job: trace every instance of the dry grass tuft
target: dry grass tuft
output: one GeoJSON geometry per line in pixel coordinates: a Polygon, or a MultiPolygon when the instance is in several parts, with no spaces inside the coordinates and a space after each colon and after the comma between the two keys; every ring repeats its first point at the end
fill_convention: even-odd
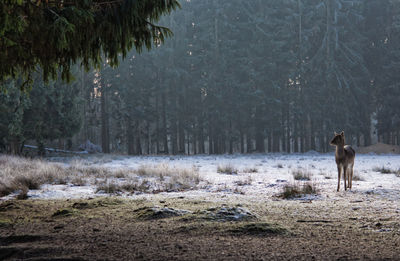
{"type": "Polygon", "coordinates": [[[72,178],[71,183],[72,184],[75,186],[85,186],[87,184],[87,180],[84,178],[80,176],[75,176],[77,177],[72,178]]]}
{"type": "Polygon", "coordinates": [[[295,180],[310,181],[312,176],[312,173],[303,171],[304,170],[298,169],[297,170],[293,170],[292,173],[293,176],[295,180]]]}
{"type": "Polygon", "coordinates": [[[129,182],[126,182],[120,185],[120,189],[123,191],[134,193],[132,192],[147,192],[150,190],[151,186],[150,182],[148,180],[144,179],[143,180],[134,182],[133,181],[129,182]]]}
{"type": "Polygon", "coordinates": [[[325,179],[332,179],[333,178],[329,173],[325,173],[321,170],[319,173],[319,175],[323,176],[325,179]]]}
{"type": "Polygon", "coordinates": [[[114,182],[110,182],[106,180],[105,181],[97,185],[97,189],[96,192],[102,192],[110,194],[115,194],[119,192],[121,192],[121,186],[117,184],[114,182]]]}
{"type": "Polygon", "coordinates": [[[285,199],[289,199],[298,198],[302,197],[306,195],[318,194],[318,190],[315,183],[311,182],[306,182],[302,184],[297,183],[289,184],[288,184],[283,187],[283,190],[279,196],[285,199]]]}
{"type": "Polygon", "coordinates": [[[255,167],[252,167],[248,168],[243,169],[243,171],[241,172],[248,173],[258,173],[258,169],[255,167]]]}
{"type": "Polygon", "coordinates": [[[237,174],[238,172],[237,167],[236,169],[233,165],[229,164],[225,164],[227,165],[219,165],[217,168],[217,172],[220,173],[225,174],[229,174],[234,175],[232,174],[237,174]]]}
{"type": "Polygon", "coordinates": [[[387,168],[383,166],[381,167],[377,167],[373,168],[373,171],[379,172],[383,174],[396,174],[396,171],[389,168],[387,168]]]}
{"type": "Polygon", "coordinates": [[[280,163],[275,166],[277,168],[283,168],[283,165],[280,163]]]}
{"type": "Polygon", "coordinates": [[[144,165],[140,166],[136,172],[140,177],[145,178],[152,178],[153,180],[151,185],[158,187],[157,191],[179,191],[191,189],[196,188],[202,180],[200,177],[198,169],[194,167],[190,169],[184,168],[172,168],[165,164],[161,164],[157,165],[144,165]]]}
{"type": "Polygon", "coordinates": [[[362,177],[357,171],[355,172],[354,173],[352,179],[354,181],[365,181],[364,177],[362,177]]]}
{"type": "Polygon", "coordinates": [[[92,166],[89,162],[80,160],[76,160],[72,162],[71,162],[69,166],[65,170],[71,175],[85,176],[88,177],[88,176],[100,178],[104,178],[113,177],[115,173],[115,172],[107,168],[98,166],[92,166]]]}
{"type": "Polygon", "coordinates": [[[238,186],[242,186],[251,185],[253,181],[252,177],[249,175],[244,179],[243,179],[235,181],[236,185],[238,186]]]}

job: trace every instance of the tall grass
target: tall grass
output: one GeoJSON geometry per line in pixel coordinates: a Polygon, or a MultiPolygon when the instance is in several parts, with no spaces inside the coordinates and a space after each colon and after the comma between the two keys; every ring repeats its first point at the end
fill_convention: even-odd
{"type": "Polygon", "coordinates": [[[83,160],[74,161],[67,164],[54,163],[39,159],[29,159],[20,157],[4,155],[0,155],[0,197],[5,196],[18,191],[26,193],[29,189],[38,189],[44,184],[72,184],[77,186],[90,185],[97,186],[97,190],[112,193],[120,191],[127,191],[131,192],[136,191],[144,192],[163,191],[179,191],[197,188],[201,180],[198,170],[194,168],[172,168],[166,164],[154,165],[155,166],[145,165],[141,166],[137,169],[112,169],[101,166],[93,166],[93,164],[83,160]]]}
{"type": "Polygon", "coordinates": [[[18,190],[34,189],[38,189],[41,185],[46,183],[51,184],[64,184],[67,182],[66,177],[67,177],[65,168],[58,164],[54,163],[49,163],[42,160],[36,159],[35,160],[12,156],[2,155],[0,157],[0,196],[4,196],[18,190]]]}

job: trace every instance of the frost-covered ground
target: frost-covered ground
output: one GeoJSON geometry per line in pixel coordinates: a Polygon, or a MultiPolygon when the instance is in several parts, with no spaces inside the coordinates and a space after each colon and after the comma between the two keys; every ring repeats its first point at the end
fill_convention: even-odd
{"type": "MultiPolygon", "coordinates": [[[[106,167],[114,170],[121,169],[137,169],[141,166],[156,166],[161,164],[173,168],[179,168],[196,169],[203,180],[198,189],[181,192],[162,192],[158,196],[169,197],[177,197],[182,196],[192,198],[199,197],[217,201],[223,200],[229,197],[241,197],[253,201],[275,200],[285,185],[296,183],[300,184],[304,181],[294,181],[293,172],[300,171],[311,174],[311,181],[319,191],[318,195],[308,195],[301,200],[335,200],[345,197],[349,199],[360,200],[372,196],[391,201],[400,199],[400,178],[394,174],[385,174],[378,172],[377,168],[384,168],[396,171],[400,171],[400,155],[378,155],[372,154],[356,156],[355,167],[355,174],[360,180],[353,181],[353,187],[351,191],[344,192],[343,180],[341,180],[341,191],[336,193],[337,179],[337,170],[333,154],[305,153],[307,154],[270,154],[203,156],[155,156],[137,157],[119,156],[100,159],[92,158],[86,159],[97,167],[106,167]],[[231,166],[237,173],[230,174],[218,173],[217,168],[231,166]]],[[[102,192],[96,192],[96,186],[76,186],[68,184],[65,185],[43,185],[37,190],[30,190],[28,194],[31,198],[53,199],[68,198],[86,198],[106,195],[102,192]]],[[[144,194],[120,193],[119,196],[136,198],[151,197],[153,194],[144,194]]],[[[62,158],[52,158],[53,161],[66,161],[62,158]]]]}
{"type": "Polygon", "coordinates": [[[337,171],[333,154],[308,153],[304,154],[266,154],[248,155],[131,157],[112,155],[89,155],[78,158],[65,157],[49,158],[45,161],[27,159],[0,155],[0,193],[15,191],[0,199],[0,237],[4,243],[0,248],[0,253],[15,259],[74,259],[95,260],[99,259],[122,260],[130,259],[147,260],[356,260],[399,260],[400,224],[400,155],[356,155],[355,173],[359,180],[354,181],[352,190],[344,191],[342,182],[340,193],[336,191],[337,181],[337,171]],[[318,190],[318,195],[313,194],[294,199],[284,199],[278,196],[288,184],[311,182],[318,190]],[[137,185],[107,194],[100,189],[105,183],[120,184],[132,182],[136,185],[145,180],[156,186],[161,182],[165,183],[164,190],[142,189],[137,185]],[[310,174],[311,181],[294,181],[293,172],[310,174]],[[27,191],[28,200],[4,200],[23,195],[27,186],[38,188],[27,191]],[[187,182],[177,189],[170,181],[187,182]],[[228,167],[236,173],[225,174],[220,172],[228,167]],[[60,162],[55,164],[46,161],[60,162]],[[189,213],[182,216],[178,213],[189,213]]]}

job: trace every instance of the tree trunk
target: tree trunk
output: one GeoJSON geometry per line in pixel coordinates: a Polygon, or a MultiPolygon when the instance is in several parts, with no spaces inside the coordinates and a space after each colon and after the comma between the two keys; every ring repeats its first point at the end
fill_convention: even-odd
{"type": "Polygon", "coordinates": [[[17,138],[13,138],[10,142],[10,153],[13,155],[19,155],[20,153],[20,142],[17,138]]]}
{"type": "Polygon", "coordinates": [[[89,134],[88,125],[89,116],[87,110],[87,106],[89,105],[90,107],[90,93],[84,86],[85,78],[84,69],[82,66],[81,71],[81,89],[84,94],[83,111],[83,139],[81,142],[81,143],[85,143],[89,138],[89,134]]]}
{"type": "Polygon", "coordinates": [[[240,151],[243,155],[245,153],[244,146],[244,134],[241,126],[240,128],[240,151]]]}
{"type": "Polygon", "coordinates": [[[229,123],[230,127],[229,125],[229,154],[233,154],[233,129],[232,120],[230,120],[229,123]]]}
{"type": "Polygon", "coordinates": [[[190,155],[190,135],[188,130],[186,133],[187,150],[187,155],[190,155]]]}
{"type": "Polygon", "coordinates": [[[171,146],[172,154],[174,155],[178,154],[178,130],[177,123],[175,119],[174,118],[171,122],[171,146]]]}
{"type": "Polygon", "coordinates": [[[273,133],[273,152],[275,153],[280,152],[280,136],[279,132],[275,131],[273,133]]]}
{"type": "Polygon", "coordinates": [[[273,152],[273,135],[272,131],[269,131],[268,138],[268,152],[270,152],[268,153],[273,152]]]}
{"type": "Polygon", "coordinates": [[[127,121],[126,136],[127,141],[127,145],[128,155],[134,155],[135,153],[135,146],[134,141],[133,128],[131,120],[128,117],[127,121]]]}
{"type": "Polygon", "coordinates": [[[110,153],[109,129],[109,124],[108,113],[107,109],[106,98],[105,83],[102,83],[102,85],[100,89],[101,91],[101,120],[102,126],[101,131],[102,149],[103,153],[110,153]]]}
{"type": "Polygon", "coordinates": [[[396,135],[397,137],[397,141],[396,145],[400,145],[400,130],[398,130],[396,135]]]}
{"type": "Polygon", "coordinates": [[[253,149],[252,146],[252,144],[251,135],[249,131],[246,134],[246,151],[247,153],[251,153],[253,149]]]}
{"type": "Polygon", "coordinates": [[[304,153],[307,150],[306,145],[306,134],[304,124],[303,122],[301,129],[302,127],[301,134],[301,145],[300,152],[304,153]]]}
{"type": "Polygon", "coordinates": [[[256,124],[256,151],[261,153],[265,152],[264,138],[262,126],[259,126],[262,124],[256,124]]]}
{"type": "Polygon", "coordinates": [[[316,147],[316,135],[313,133],[315,133],[314,130],[313,121],[310,121],[310,140],[311,138],[310,146],[311,144],[310,148],[315,151],[317,150],[316,147]]]}
{"type": "Polygon", "coordinates": [[[164,150],[162,151],[166,154],[169,154],[168,143],[167,124],[167,120],[166,103],[166,95],[165,90],[162,94],[162,118],[163,136],[163,144],[164,150]]]}
{"type": "Polygon", "coordinates": [[[213,153],[215,154],[219,154],[219,136],[217,135],[215,129],[213,132],[213,137],[214,135],[213,139],[214,143],[213,141],[213,153]]]}
{"type": "Polygon", "coordinates": [[[205,144],[204,137],[204,126],[203,117],[200,117],[199,120],[198,132],[199,146],[199,151],[197,151],[201,154],[204,154],[205,152],[205,147],[204,142],[205,144]]]}
{"type": "Polygon", "coordinates": [[[284,130],[287,128],[283,127],[286,125],[284,124],[282,124],[282,131],[281,136],[282,144],[282,148],[283,152],[288,152],[287,147],[286,131],[284,130]]]}
{"type": "Polygon", "coordinates": [[[136,140],[135,149],[135,153],[136,155],[140,155],[142,154],[141,137],[140,123],[137,119],[135,124],[136,126],[136,134],[135,136],[136,140]]]}
{"type": "Polygon", "coordinates": [[[159,111],[160,113],[159,106],[159,96],[160,95],[156,94],[156,127],[156,154],[159,154],[160,152],[160,145],[159,147],[160,139],[160,127],[159,120],[160,122],[159,115],[159,111]]]}
{"type": "Polygon", "coordinates": [[[291,145],[290,128],[290,121],[289,116],[290,118],[289,111],[289,104],[288,107],[286,117],[286,127],[287,125],[286,132],[286,151],[287,153],[291,153],[291,145]]]}
{"type": "Polygon", "coordinates": [[[325,149],[325,142],[326,144],[323,133],[321,132],[319,136],[319,148],[320,146],[319,151],[321,152],[325,152],[323,153],[328,152],[325,149]]]}
{"type": "Polygon", "coordinates": [[[185,133],[184,128],[182,123],[183,119],[180,119],[178,123],[178,152],[181,154],[185,154],[185,133]]]}
{"type": "Polygon", "coordinates": [[[209,145],[209,154],[213,154],[215,153],[214,150],[214,142],[213,131],[212,126],[211,117],[208,117],[208,129],[209,145]]]}
{"type": "Polygon", "coordinates": [[[148,121],[146,121],[146,141],[147,147],[146,145],[147,149],[147,155],[150,155],[151,153],[151,139],[150,126],[150,122],[148,121]]]}

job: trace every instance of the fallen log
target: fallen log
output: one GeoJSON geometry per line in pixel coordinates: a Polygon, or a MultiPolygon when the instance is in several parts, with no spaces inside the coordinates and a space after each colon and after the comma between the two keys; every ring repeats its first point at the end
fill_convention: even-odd
{"type": "MultiPolygon", "coordinates": [[[[88,154],[88,152],[86,151],[75,151],[65,150],[54,148],[46,148],[45,146],[44,150],[47,151],[57,153],[62,153],[79,154],[88,154]]],[[[39,150],[38,146],[30,145],[24,145],[24,149],[25,148],[36,150],[39,150]]]]}

